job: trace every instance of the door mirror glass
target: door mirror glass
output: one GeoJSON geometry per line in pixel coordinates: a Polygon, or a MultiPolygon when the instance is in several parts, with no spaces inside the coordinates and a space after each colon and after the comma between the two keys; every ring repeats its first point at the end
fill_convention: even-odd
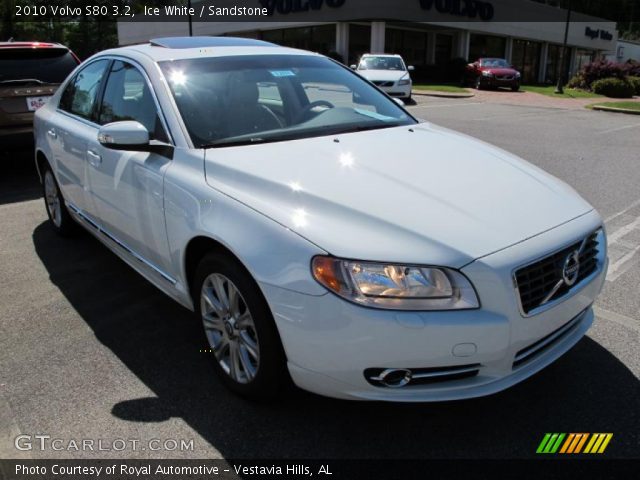
{"type": "Polygon", "coordinates": [[[136,121],[119,121],[104,125],[99,129],[98,136],[98,140],[100,144],[107,148],[117,150],[148,151],[150,138],[149,131],[140,123],[136,121]]]}

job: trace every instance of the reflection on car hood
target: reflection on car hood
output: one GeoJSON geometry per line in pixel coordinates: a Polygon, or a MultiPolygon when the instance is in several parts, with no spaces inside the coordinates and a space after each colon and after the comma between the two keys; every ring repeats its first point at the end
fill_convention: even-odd
{"type": "Polygon", "coordinates": [[[495,75],[515,75],[517,72],[517,70],[510,68],[501,68],[483,67],[482,69],[483,71],[487,71],[492,73],[495,75]]]}
{"type": "Polygon", "coordinates": [[[357,73],[367,79],[371,81],[396,81],[407,75],[408,71],[390,70],[358,70],[357,73]]]}
{"type": "Polygon", "coordinates": [[[499,250],[557,226],[592,210],[570,187],[534,166],[497,148],[449,130],[423,123],[419,125],[244,147],[219,148],[206,151],[205,168],[207,182],[213,187],[235,198],[301,235],[333,255],[349,258],[410,263],[437,264],[460,267],[477,258],[499,250]]]}

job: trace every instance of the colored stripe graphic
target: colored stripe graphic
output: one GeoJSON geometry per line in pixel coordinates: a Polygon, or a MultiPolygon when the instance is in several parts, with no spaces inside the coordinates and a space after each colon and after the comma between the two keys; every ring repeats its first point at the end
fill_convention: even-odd
{"type": "Polygon", "coordinates": [[[538,447],[535,453],[542,454],[553,454],[557,453],[564,454],[578,454],[582,453],[589,454],[601,454],[605,451],[613,436],[613,433],[596,433],[592,434],[586,433],[546,433],[543,438],[538,447]]]}

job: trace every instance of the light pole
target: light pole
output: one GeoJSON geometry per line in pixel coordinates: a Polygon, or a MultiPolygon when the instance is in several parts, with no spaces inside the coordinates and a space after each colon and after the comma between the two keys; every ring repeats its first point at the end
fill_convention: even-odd
{"type": "Polygon", "coordinates": [[[560,56],[560,66],[558,70],[557,79],[557,84],[555,92],[557,94],[562,94],[564,93],[563,89],[565,64],[565,60],[567,47],[568,37],[571,15],[571,0],[568,0],[566,21],[565,26],[564,40],[563,45],[560,56]]]}
{"type": "Polygon", "coordinates": [[[191,9],[191,0],[188,0],[188,9],[189,14],[188,17],[189,35],[190,37],[193,36],[192,24],[191,9]]]}

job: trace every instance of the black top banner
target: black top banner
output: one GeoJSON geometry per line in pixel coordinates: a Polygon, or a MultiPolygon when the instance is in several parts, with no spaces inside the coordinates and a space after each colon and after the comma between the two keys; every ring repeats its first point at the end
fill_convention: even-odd
{"type": "MultiPolygon", "coordinates": [[[[62,21],[80,21],[88,19],[97,21],[168,22],[190,21],[195,22],[333,22],[338,21],[377,20],[414,22],[566,22],[567,10],[558,7],[556,2],[525,0],[189,0],[160,1],[146,0],[97,0],[58,2],[35,0],[8,2],[3,19],[11,18],[15,22],[62,21]]],[[[626,12],[616,11],[613,2],[610,10],[603,8],[585,7],[581,9],[582,1],[573,0],[572,22],[612,21],[622,14],[628,19],[626,12]],[[587,15],[583,11],[607,13],[606,18],[587,15]]],[[[621,3],[619,8],[623,8],[627,3],[621,3]]],[[[630,14],[635,14],[635,10],[630,10],[630,14]]]]}

